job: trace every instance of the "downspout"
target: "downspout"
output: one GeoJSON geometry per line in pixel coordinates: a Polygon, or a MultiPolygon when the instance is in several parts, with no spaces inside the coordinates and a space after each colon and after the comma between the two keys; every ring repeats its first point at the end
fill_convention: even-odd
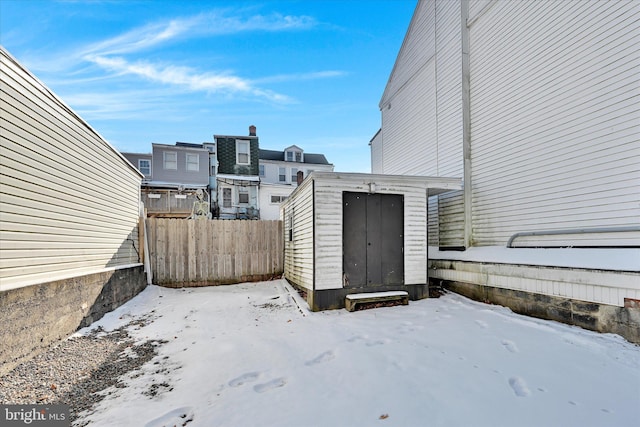
{"type": "Polygon", "coordinates": [[[471,117],[470,94],[470,61],[469,57],[470,49],[470,39],[468,23],[469,13],[469,0],[461,0],[461,31],[462,65],[462,118],[463,130],[462,134],[463,152],[463,164],[464,230],[464,247],[467,248],[471,247],[473,243],[472,234],[472,183],[471,175],[472,171],[471,158],[471,117]]]}

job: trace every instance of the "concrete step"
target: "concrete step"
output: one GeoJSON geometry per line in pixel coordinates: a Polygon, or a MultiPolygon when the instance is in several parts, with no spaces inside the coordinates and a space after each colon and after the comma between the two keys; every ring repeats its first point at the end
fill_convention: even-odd
{"type": "Polygon", "coordinates": [[[369,304],[380,302],[398,301],[403,305],[408,305],[409,294],[405,291],[389,291],[383,292],[360,293],[347,295],[345,301],[345,308],[349,311],[355,311],[358,305],[369,304]]]}

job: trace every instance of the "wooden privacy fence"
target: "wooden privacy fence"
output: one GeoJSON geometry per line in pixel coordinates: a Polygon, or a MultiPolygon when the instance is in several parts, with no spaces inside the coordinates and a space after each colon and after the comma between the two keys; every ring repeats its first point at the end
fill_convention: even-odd
{"type": "Polygon", "coordinates": [[[199,220],[147,218],[146,223],[149,251],[149,259],[153,276],[153,283],[172,287],[217,285],[270,279],[283,273],[283,246],[282,221],[214,220],[203,219],[199,220]]]}

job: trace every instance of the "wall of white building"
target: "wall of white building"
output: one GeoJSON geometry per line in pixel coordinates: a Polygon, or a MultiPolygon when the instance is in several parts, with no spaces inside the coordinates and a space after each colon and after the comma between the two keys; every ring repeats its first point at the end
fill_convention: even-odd
{"type": "MultiPolygon", "coordinates": [[[[449,176],[462,176],[465,172],[463,150],[463,113],[467,108],[471,118],[469,131],[470,159],[467,171],[470,175],[470,243],[475,246],[504,245],[513,233],[544,230],[640,226],[640,58],[637,47],[640,42],[640,1],[599,2],[595,1],[469,1],[469,20],[462,19],[464,2],[421,0],[418,5],[380,103],[382,118],[382,143],[372,143],[372,172],[379,173],[449,176]],[[464,104],[462,39],[469,36],[470,103],[464,104]]],[[[430,199],[429,243],[441,246],[463,246],[466,215],[463,192],[430,199]]],[[[519,240],[522,244],[591,246],[640,245],[640,232],[545,236],[519,240]]]]}
{"type": "MultiPolygon", "coordinates": [[[[449,1],[443,2],[423,1],[418,3],[416,10],[380,104],[382,116],[382,143],[376,142],[376,151],[372,143],[372,172],[377,173],[451,177],[463,177],[462,134],[462,92],[460,3],[449,1]]],[[[429,243],[436,246],[460,247],[464,245],[464,217],[463,192],[458,192],[430,199],[429,232],[429,243]]]]}
{"type": "MultiPolygon", "coordinates": [[[[473,190],[473,237],[476,245],[501,245],[514,233],[523,231],[640,225],[640,53],[640,3],[636,1],[601,2],[591,1],[529,1],[525,2],[494,2],[484,9],[472,3],[470,34],[472,176],[473,190]]],[[[529,240],[530,244],[560,244],[569,240],[574,245],[640,245],[640,233],[597,234],[546,236],[529,240]]]]}
{"type": "Polygon", "coordinates": [[[0,211],[2,226],[0,233],[0,291],[41,283],[131,266],[139,263],[138,225],[141,175],[126,159],[34,76],[4,50],[0,48],[0,74],[2,94],[0,101],[0,139],[2,147],[0,189],[2,200],[0,211]]]}

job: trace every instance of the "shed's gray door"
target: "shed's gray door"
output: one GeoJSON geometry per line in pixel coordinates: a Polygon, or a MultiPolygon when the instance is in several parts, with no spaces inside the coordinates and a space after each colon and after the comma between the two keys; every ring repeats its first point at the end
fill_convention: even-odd
{"type": "Polygon", "coordinates": [[[404,227],[403,196],[392,194],[373,194],[349,192],[343,192],[343,269],[345,276],[345,285],[351,287],[357,287],[383,285],[398,285],[403,284],[404,275],[403,238],[404,227]]]}

